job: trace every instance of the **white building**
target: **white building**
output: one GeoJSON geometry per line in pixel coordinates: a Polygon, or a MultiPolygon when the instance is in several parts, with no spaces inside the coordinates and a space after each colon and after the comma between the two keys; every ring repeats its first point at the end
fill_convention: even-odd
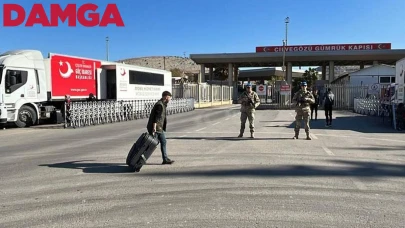
{"type": "Polygon", "coordinates": [[[345,74],[340,76],[331,83],[334,84],[343,84],[355,86],[369,86],[375,84],[386,85],[390,85],[391,83],[395,83],[395,72],[396,74],[395,66],[380,64],[382,65],[376,65],[353,72],[345,74]]]}

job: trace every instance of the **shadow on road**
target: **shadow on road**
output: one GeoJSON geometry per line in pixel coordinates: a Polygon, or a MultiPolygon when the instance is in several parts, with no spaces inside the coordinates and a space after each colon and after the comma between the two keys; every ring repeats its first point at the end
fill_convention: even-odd
{"type": "Polygon", "coordinates": [[[78,169],[80,169],[85,173],[124,173],[133,172],[133,171],[130,167],[123,163],[122,164],[118,163],[94,163],[90,162],[93,160],[84,160],[80,161],[72,161],[59,163],[51,164],[43,164],[38,166],[44,166],[52,168],[78,169]]]}
{"type": "Polygon", "coordinates": [[[372,178],[397,177],[405,177],[405,165],[401,165],[384,163],[362,162],[352,161],[332,161],[336,163],[346,165],[341,167],[325,166],[296,165],[290,166],[267,167],[240,169],[242,168],[221,170],[199,170],[195,171],[173,172],[152,173],[144,174],[148,176],[179,176],[190,177],[194,176],[209,177],[230,177],[234,176],[267,177],[362,177],[370,180],[372,178]]]}
{"type": "Polygon", "coordinates": [[[241,138],[236,137],[169,137],[165,138],[168,139],[187,140],[221,140],[232,141],[251,140],[292,140],[292,137],[280,138],[250,138],[250,133],[245,136],[241,138]]]}
{"type": "MultiPolygon", "coordinates": [[[[358,116],[351,116],[333,117],[332,127],[325,127],[325,118],[323,115],[322,118],[323,119],[313,120],[310,121],[310,129],[323,129],[344,130],[348,130],[355,131],[363,133],[404,133],[394,129],[390,124],[387,119],[383,123],[382,117],[358,116]]],[[[295,128],[295,121],[294,121],[286,128],[295,128]]],[[[302,122],[301,126],[304,127],[304,125],[302,122]]],[[[318,119],[320,116],[318,112],[318,119]]]]}

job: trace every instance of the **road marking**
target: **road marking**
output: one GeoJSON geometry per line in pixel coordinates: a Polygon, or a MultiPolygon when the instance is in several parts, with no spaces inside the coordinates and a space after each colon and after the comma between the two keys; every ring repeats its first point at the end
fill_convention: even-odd
{"type": "MultiPolygon", "coordinates": [[[[393,142],[398,142],[405,143],[405,140],[386,139],[380,138],[375,138],[365,137],[353,135],[349,135],[343,136],[344,135],[325,134],[312,134],[313,136],[334,137],[353,138],[358,138],[372,140],[377,140],[393,142]]],[[[235,129],[235,131],[231,132],[198,132],[198,134],[234,134],[235,132],[239,132],[239,129],[235,129]]],[[[255,132],[255,134],[290,134],[292,133],[286,132],[272,132],[268,131],[270,132],[255,132]]],[[[184,134],[189,134],[193,132],[171,132],[169,133],[184,134]]]]}
{"type": "Polygon", "coordinates": [[[357,180],[358,179],[352,178],[350,178],[353,183],[357,188],[357,189],[362,190],[367,190],[367,188],[362,182],[357,180]]]}
{"type": "Polygon", "coordinates": [[[313,137],[312,138],[317,139],[319,138],[315,135],[313,134],[309,134],[313,137]]]}
{"type": "MultiPolygon", "coordinates": [[[[170,134],[235,134],[235,132],[239,132],[239,129],[234,130],[236,131],[230,132],[170,132],[170,134]]],[[[255,132],[255,134],[262,134],[260,133],[267,134],[281,134],[290,135],[293,133],[281,132],[255,132]]],[[[200,128],[199,130],[201,130],[200,128]]],[[[198,131],[197,129],[196,131],[198,131]]]]}
{"type": "Polygon", "coordinates": [[[207,128],[205,127],[197,130],[196,129],[197,132],[203,130],[207,128]]]}
{"type": "Polygon", "coordinates": [[[37,130],[23,130],[15,132],[13,132],[9,133],[7,132],[11,130],[4,130],[0,131],[1,132],[4,132],[4,134],[2,134],[0,133],[0,135],[8,136],[13,135],[26,133],[30,133],[35,131],[37,130]]]}
{"type": "Polygon", "coordinates": [[[221,122],[217,122],[211,125],[214,125],[212,126],[219,124],[221,122]]]}
{"type": "Polygon", "coordinates": [[[227,118],[224,120],[229,120],[231,118],[227,118]]]}
{"type": "Polygon", "coordinates": [[[405,143],[405,140],[386,139],[380,138],[375,138],[365,137],[353,135],[343,135],[327,134],[315,134],[319,136],[332,137],[337,137],[350,138],[354,138],[352,137],[358,138],[370,140],[377,140],[393,142],[398,142],[405,143]]]}
{"type": "Polygon", "coordinates": [[[231,117],[237,117],[239,115],[237,114],[236,114],[231,117]]]}
{"type": "MultiPolygon", "coordinates": [[[[188,135],[180,135],[182,136],[177,136],[180,138],[186,137],[188,135]]],[[[176,139],[170,139],[172,142],[178,140],[176,139]]]]}
{"type": "Polygon", "coordinates": [[[327,154],[331,156],[335,156],[335,154],[330,150],[326,147],[324,146],[322,146],[322,148],[327,154]]]}

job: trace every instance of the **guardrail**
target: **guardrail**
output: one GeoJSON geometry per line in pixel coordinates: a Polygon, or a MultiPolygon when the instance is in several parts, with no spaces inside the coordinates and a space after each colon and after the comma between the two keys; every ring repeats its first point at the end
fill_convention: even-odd
{"type": "MultiPolygon", "coordinates": [[[[64,123],[64,127],[67,128],[71,127],[74,128],[87,126],[134,120],[139,119],[148,118],[151,111],[154,105],[158,100],[131,100],[127,101],[89,101],[83,102],[79,101],[69,102],[65,102],[64,123]]],[[[179,98],[177,99],[173,99],[168,103],[167,110],[167,115],[169,115],[186,112],[194,110],[194,98],[179,98]]]]}

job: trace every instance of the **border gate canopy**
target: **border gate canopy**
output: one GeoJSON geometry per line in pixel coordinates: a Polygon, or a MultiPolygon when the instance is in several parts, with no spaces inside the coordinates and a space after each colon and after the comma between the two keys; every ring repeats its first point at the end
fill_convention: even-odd
{"type": "Polygon", "coordinates": [[[285,53],[285,63],[289,62],[294,66],[316,66],[329,65],[330,61],[333,61],[335,66],[371,65],[376,61],[380,64],[395,65],[396,61],[405,58],[405,49],[391,49],[391,43],[379,43],[375,44],[342,44],[320,45],[309,45],[287,46],[284,53],[283,46],[255,47],[258,52],[246,53],[224,53],[202,54],[190,54],[191,59],[198,64],[203,64],[207,67],[227,67],[230,62],[236,67],[279,67],[283,65],[283,56],[285,53]]]}

